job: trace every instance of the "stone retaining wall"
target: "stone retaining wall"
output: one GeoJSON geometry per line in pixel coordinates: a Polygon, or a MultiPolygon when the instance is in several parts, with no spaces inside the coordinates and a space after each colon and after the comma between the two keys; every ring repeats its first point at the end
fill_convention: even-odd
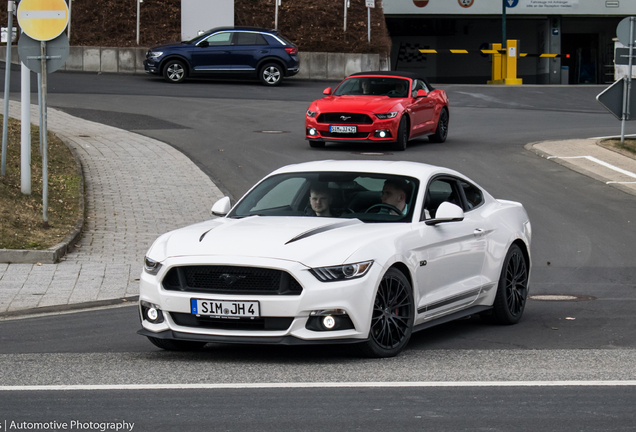
{"type": "MultiPolygon", "coordinates": [[[[300,72],[293,78],[310,79],[341,79],[353,73],[364,71],[379,70],[389,70],[389,58],[376,54],[301,52],[299,54],[301,65],[300,72]]],[[[72,46],[70,50],[68,60],[60,70],[91,72],[126,73],[144,73],[143,61],[148,48],[117,48],[72,46]]],[[[19,57],[17,47],[12,46],[12,64],[19,64],[19,57]]],[[[1,46],[0,51],[0,61],[4,61],[6,57],[6,46],[1,46]]]]}

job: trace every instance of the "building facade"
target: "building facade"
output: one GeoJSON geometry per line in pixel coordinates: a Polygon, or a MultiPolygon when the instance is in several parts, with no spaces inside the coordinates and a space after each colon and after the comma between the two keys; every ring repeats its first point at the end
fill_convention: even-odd
{"type": "Polygon", "coordinates": [[[391,70],[417,70],[423,72],[431,81],[441,83],[484,83],[491,78],[491,56],[480,51],[503,41],[503,9],[505,4],[505,24],[506,38],[519,40],[519,52],[528,55],[517,59],[517,75],[526,84],[602,84],[614,81],[614,41],[617,25],[625,16],[636,15],[636,0],[382,0],[388,29],[392,39],[391,70]],[[436,50],[437,53],[421,53],[420,49],[436,50]],[[468,51],[468,53],[450,53],[450,49],[468,51]],[[540,54],[557,54],[557,57],[539,57],[540,54]]]}

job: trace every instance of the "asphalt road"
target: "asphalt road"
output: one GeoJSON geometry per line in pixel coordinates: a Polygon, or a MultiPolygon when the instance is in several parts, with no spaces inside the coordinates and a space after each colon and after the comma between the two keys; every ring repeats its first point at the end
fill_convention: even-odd
{"type": "MultiPolygon", "coordinates": [[[[621,125],[593,99],[604,86],[541,86],[505,87],[444,85],[452,104],[449,140],[440,146],[423,139],[412,142],[406,152],[371,156],[358,153],[388,149],[335,145],[311,150],[303,138],[304,111],[332,82],[289,81],[274,89],[248,82],[194,81],[174,86],[152,77],[56,73],[49,80],[49,105],[80,117],[120,127],[167,142],[188,155],[235,200],[263,175],[285,164],[318,159],[366,159],[411,160],[447,166],[464,173],[496,197],[523,202],[533,223],[531,294],[548,293],[591,295],[593,300],[573,302],[529,302],[523,319],[517,326],[499,327],[485,324],[476,317],[415,333],[406,351],[396,359],[375,360],[359,359],[351,349],[336,347],[290,347],[208,346],[203,352],[180,354],[162,352],[134,333],[139,326],[134,306],[0,322],[0,385],[54,385],[333,382],[529,381],[634,380],[636,375],[636,325],[633,315],[636,293],[633,247],[636,242],[636,198],[526,151],[523,146],[535,141],[617,135],[621,125]]],[[[504,387],[494,384],[483,388],[278,389],[192,389],[187,391],[107,390],[24,392],[0,391],[0,418],[67,419],[80,414],[84,420],[138,419],[143,431],[176,423],[192,429],[221,430],[255,429],[314,430],[324,427],[339,430],[433,429],[438,430],[632,430],[634,413],[627,405],[636,387],[504,387]],[[42,415],[23,402],[28,399],[47,407],[42,415]],[[209,414],[206,406],[221,406],[209,414]]],[[[636,125],[628,123],[627,133],[636,133],[636,125]]]]}

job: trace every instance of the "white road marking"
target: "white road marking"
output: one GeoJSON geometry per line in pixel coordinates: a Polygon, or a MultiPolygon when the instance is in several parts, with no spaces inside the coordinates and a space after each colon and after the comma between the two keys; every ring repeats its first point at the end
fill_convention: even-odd
{"type": "Polygon", "coordinates": [[[66,12],[61,10],[24,10],[20,12],[20,19],[66,19],[66,12]]]}
{"type": "MultiPolygon", "coordinates": [[[[606,167],[633,178],[636,178],[636,174],[626,170],[624,170],[608,163],[591,156],[575,156],[569,157],[549,156],[548,159],[558,158],[559,159],[587,159],[593,162],[606,167]]],[[[616,182],[606,182],[609,183],[618,183],[616,182]]]]}
{"type": "Polygon", "coordinates": [[[605,381],[499,381],[421,382],[317,382],[295,383],[238,383],[216,384],[153,384],[101,385],[58,385],[0,386],[0,391],[69,391],[78,390],[82,391],[99,390],[153,390],[164,389],[169,390],[192,389],[264,389],[287,388],[375,388],[382,387],[387,388],[434,387],[557,387],[606,386],[610,387],[619,386],[636,386],[636,380],[609,380],[605,381]]]}

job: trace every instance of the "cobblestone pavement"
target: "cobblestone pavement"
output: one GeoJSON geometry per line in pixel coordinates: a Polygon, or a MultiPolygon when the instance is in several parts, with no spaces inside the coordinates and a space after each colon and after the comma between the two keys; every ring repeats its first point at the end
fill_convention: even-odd
{"type": "MultiPolygon", "coordinates": [[[[67,255],[60,264],[0,264],[0,313],[50,306],[67,305],[103,300],[109,300],[138,295],[138,281],[144,254],[155,239],[165,232],[210,218],[209,210],[214,202],[223,196],[214,183],[188,158],[167,144],[130,132],[77,118],[53,109],[48,109],[48,128],[75,149],[82,162],[86,197],[86,217],[83,234],[76,250],[67,255]]],[[[20,103],[10,101],[9,116],[20,118],[20,103]]],[[[31,105],[31,118],[37,124],[39,107],[31,105]]]]}

